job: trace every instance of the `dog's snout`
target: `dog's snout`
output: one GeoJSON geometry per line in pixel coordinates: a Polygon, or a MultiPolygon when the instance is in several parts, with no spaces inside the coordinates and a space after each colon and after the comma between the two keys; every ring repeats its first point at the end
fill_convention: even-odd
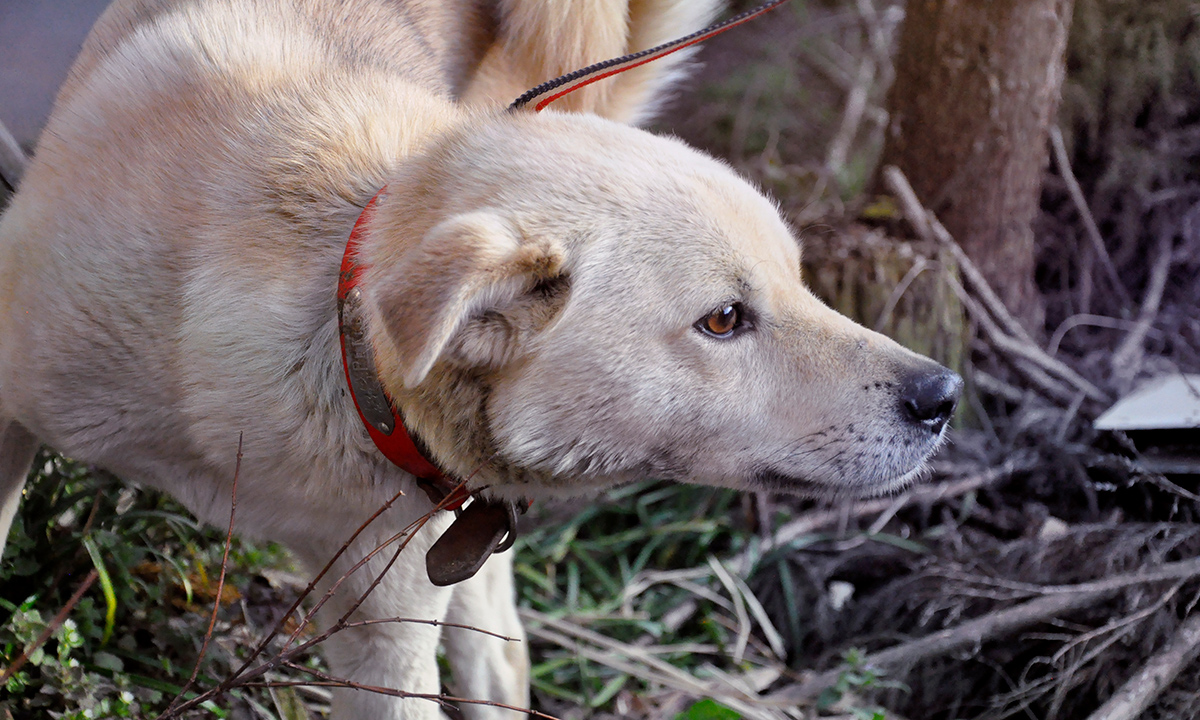
{"type": "Polygon", "coordinates": [[[935,370],[915,372],[906,379],[901,388],[900,401],[906,416],[915,422],[927,427],[934,433],[939,433],[953,414],[963,387],[963,381],[959,375],[939,365],[935,370]]]}

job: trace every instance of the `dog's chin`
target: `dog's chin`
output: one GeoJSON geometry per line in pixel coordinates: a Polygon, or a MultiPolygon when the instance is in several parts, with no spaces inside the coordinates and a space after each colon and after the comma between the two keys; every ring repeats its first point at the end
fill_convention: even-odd
{"type": "Polygon", "coordinates": [[[881,479],[873,478],[865,481],[861,478],[847,477],[842,481],[835,480],[822,482],[769,469],[761,470],[751,478],[748,489],[783,493],[818,499],[854,499],[875,497],[899,493],[928,475],[929,469],[927,463],[924,461],[902,475],[881,479]]]}
{"type": "Polygon", "coordinates": [[[857,471],[839,476],[824,474],[819,476],[794,474],[788,471],[770,467],[761,468],[748,477],[742,485],[743,489],[779,492],[819,499],[850,499],[875,497],[899,493],[930,475],[929,461],[948,440],[947,430],[944,426],[938,434],[923,441],[923,447],[914,448],[915,452],[907,453],[903,456],[889,458],[889,462],[873,466],[865,465],[857,471]]]}

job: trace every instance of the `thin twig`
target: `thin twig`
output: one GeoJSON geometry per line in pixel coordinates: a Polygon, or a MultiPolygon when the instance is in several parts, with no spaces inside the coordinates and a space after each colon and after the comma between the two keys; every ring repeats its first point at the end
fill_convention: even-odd
{"type": "Polygon", "coordinates": [[[4,685],[10,677],[14,674],[27,662],[29,655],[42,646],[49,638],[65,621],[69,613],[78,603],[86,591],[95,583],[99,576],[98,572],[94,567],[73,594],[41,633],[0,675],[0,686],[4,685]]]}
{"type": "Polygon", "coordinates": [[[318,584],[360,535],[383,514],[391,508],[405,493],[401,490],[395,494],[360,525],[351,536],[309,583],[293,602],[286,612],[282,614],[270,632],[263,638],[238,669],[231,675],[235,678],[248,669],[253,663],[266,649],[272,640],[278,636],[288,620],[299,608],[302,602],[312,594],[318,584]]]}
{"type": "Polygon", "coordinates": [[[308,613],[284,644],[284,651],[296,641],[305,628],[313,622],[318,612],[328,600],[332,598],[344,581],[377,555],[393,543],[403,538],[390,559],[382,570],[376,574],[368,588],[360,595],[350,607],[327,631],[305,645],[311,645],[320,642],[346,627],[349,619],[376,588],[414,537],[435,514],[443,510],[446,506],[467,485],[465,479],[451,492],[444,497],[427,513],[414,521],[360,559],[331,586],[308,613]]]}
{"type": "Polygon", "coordinates": [[[4,124],[0,121],[0,180],[7,184],[11,188],[15,190],[25,171],[28,161],[20,146],[4,124]]]}
{"type": "Polygon", "coordinates": [[[344,625],[382,581],[383,578],[398,559],[400,554],[411,540],[437,512],[442,511],[453,497],[458,497],[466,486],[467,481],[463,480],[436,505],[432,511],[419,519],[409,535],[397,548],[393,556],[384,568],[374,579],[371,584],[343,615],[338,621],[337,625],[344,625]]]}
{"type": "MultiPolygon", "coordinates": [[[[978,269],[936,217],[922,205],[902,172],[893,165],[883,169],[884,181],[900,203],[903,211],[920,236],[934,240],[951,251],[964,277],[970,282],[979,300],[978,304],[971,301],[970,296],[960,293],[968,307],[995,346],[1008,354],[1022,358],[1074,386],[1098,402],[1108,402],[1109,396],[1058,359],[1050,356],[1035,343],[1020,323],[1012,316],[978,269]]],[[[952,286],[960,287],[953,275],[946,277],[952,286]]]]}
{"type": "Polygon", "coordinates": [[[1068,154],[1061,131],[1057,126],[1052,125],[1050,129],[1050,138],[1057,166],[1060,174],[1066,185],[1068,193],[1082,220],[1088,238],[1115,291],[1120,297],[1123,304],[1127,307],[1133,303],[1127,289],[1121,281],[1087,201],[1070,165],[1068,154]]]}
{"type": "Polygon", "coordinates": [[[380,686],[373,686],[330,675],[319,670],[287,661],[286,666],[294,670],[306,673],[318,679],[318,682],[293,681],[269,681],[261,683],[247,683],[246,687],[261,686],[277,687],[282,686],[301,686],[312,685],[360,690],[382,695],[407,699],[422,699],[431,701],[443,706],[457,703],[493,707],[524,713],[545,720],[559,720],[558,718],[527,708],[518,707],[494,701],[458,697],[442,694],[416,693],[380,686]]]}
{"type": "Polygon", "coordinates": [[[1042,393],[1064,404],[1072,402],[1076,394],[1059,379],[1070,383],[1087,396],[1103,403],[1107,398],[1101,390],[1057,359],[1050,357],[1035,345],[1005,333],[982,307],[962,286],[954,276],[946,275],[945,280],[983,332],[991,349],[999,351],[1004,358],[1042,393]]]}
{"type": "Polygon", "coordinates": [[[1008,333],[1031,344],[1033,340],[1024,327],[1010,312],[972,261],[936,217],[922,205],[911,185],[900,169],[890,165],[881,170],[886,185],[900,203],[901,209],[920,238],[929,242],[935,242],[947,248],[951,253],[964,277],[975,290],[985,307],[1008,333]]]}
{"type": "Polygon", "coordinates": [[[1112,356],[1111,365],[1117,375],[1124,381],[1131,380],[1140,368],[1143,354],[1143,343],[1153,323],[1157,318],[1163,297],[1172,262],[1173,246],[1172,234],[1166,230],[1159,234],[1157,252],[1135,327],[1124,339],[1112,356]]]}
{"type": "MultiPolygon", "coordinates": [[[[180,716],[187,711],[236,687],[243,687],[277,667],[290,661],[295,657],[328,638],[343,628],[337,624],[310,640],[294,647],[289,647],[313,619],[314,614],[321,604],[330,598],[342,581],[373,557],[398,539],[405,538],[396,553],[402,551],[415,533],[440,508],[436,507],[378,546],[341,576],[319,601],[316,608],[304,617],[298,628],[290,635],[282,650],[257,666],[249,669],[250,663],[246,662],[217,685],[161,715],[159,720],[180,716]]],[[[358,534],[357,532],[334,557],[339,557],[358,534]]],[[[277,634],[277,629],[258,646],[262,647],[277,634]]],[[[291,611],[275,625],[278,630],[291,611]]],[[[306,594],[297,599],[293,607],[305,598],[310,590],[306,590],[306,594]]],[[[376,515],[360,527],[360,531],[373,519],[376,515]]],[[[309,585],[310,589],[314,586],[315,581],[309,585]]]]}
{"type": "Polygon", "coordinates": [[[483,629],[475,626],[429,619],[398,617],[383,618],[346,622],[341,626],[345,629],[392,623],[421,624],[440,627],[446,627],[466,630],[510,642],[520,642],[520,638],[512,637],[483,629]]]}
{"type": "Polygon", "coordinates": [[[987,486],[1020,470],[1023,466],[1011,462],[968,477],[953,481],[917,486],[897,498],[886,498],[854,502],[847,507],[808,513],[779,527],[770,540],[757,546],[748,547],[726,563],[742,577],[746,577],[757,560],[767,553],[817,531],[837,524],[847,513],[852,519],[885,512],[898,504],[902,507],[915,503],[929,503],[960,496],[987,486]]]}
{"type": "Polygon", "coordinates": [[[1013,405],[1019,405],[1034,395],[1030,392],[1019,388],[979,369],[974,369],[971,374],[973,384],[985,394],[1000,398],[1013,405]]]}
{"type": "Polygon", "coordinates": [[[1187,490],[1175,483],[1169,480],[1163,474],[1153,474],[1144,476],[1147,481],[1168,492],[1195,502],[1200,502],[1200,496],[1187,490]]]}
{"type": "MultiPolygon", "coordinates": [[[[453,492],[423,515],[373,549],[336,580],[290,636],[278,653],[251,669],[249,661],[225,678],[221,683],[160,716],[160,720],[180,716],[185,712],[236,687],[257,687],[264,683],[259,679],[277,667],[289,665],[296,658],[346,628],[383,622],[411,622],[405,618],[392,618],[350,622],[349,618],[378,585],[419,530],[452,499],[453,492]],[[403,537],[389,562],[375,577],[370,585],[347,612],[323,632],[305,642],[292,646],[306,626],[312,623],[319,608],[334,595],[340,584],[374,557],[403,537]]],[[[334,561],[343,554],[363,530],[398,499],[399,493],[359,528],[327,565],[320,575],[327,573],[334,561]]],[[[386,694],[400,697],[435,699],[435,697],[384,688],[386,694]]],[[[319,574],[283,618],[288,617],[305,597],[310,594],[319,578],[319,574]]],[[[503,637],[477,627],[452,624],[456,627],[498,637],[503,637]]],[[[270,636],[259,644],[260,649],[277,634],[283,623],[282,618],[270,636]]],[[[428,620],[410,620],[425,624],[451,624],[428,620]]],[[[381,689],[352,684],[346,686],[375,691],[381,689]]],[[[487,701],[462,701],[489,705],[487,701]]]]}
{"type": "Polygon", "coordinates": [[[853,142],[857,135],[868,103],[869,92],[874,83],[877,70],[875,58],[868,54],[864,54],[852,85],[848,93],[841,122],[828,151],[826,164],[830,172],[836,177],[842,174],[853,142]]]}
{"type": "MultiPolygon", "coordinates": [[[[1053,356],[1057,353],[1062,342],[1068,332],[1079,326],[1089,326],[1128,331],[1135,330],[1138,326],[1137,321],[1085,313],[1079,313],[1071,316],[1062,321],[1052,334],[1047,346],[1047,353],[1053,356]]],[[[1163,334],[1151,328],[1147,328],[1147,335],[1161,336],[1163,334]]]]}
{"type": "Polygon", "coordinates": [[[1090,716],[1088,720],[1132,720],[1138,717],[1197,655],[1200,650],[1200,612],[1187,618],[1169,643],[1160,651],[1148,660],[1103,706],[1090,716]]]}
{"type": "Polygon", "coordinates": [[[190,689],[194,686],[213,634],[221,602],[233,537],[237,500],[237,489],[243,455],[243,434],[240,432],[231,492],[231,507],[220,572],[210,620],[191,676],[174,698],[166,711],[168,713],[181,702],[190,689]]]}
{"type": "MultiPolygon", "coordinates": [[[[1051,356],[1039,347],[1022,328],[1016,333],[1009,324],[1017,322],[1009,314],[1005,323],[1006,335],[988,316],[988,312],[977,312],[973,316],[987,329],[991,330],[989,337],[993,343],[1010,354],[1018,355],[1077,388],[1093,399],[1105,403],[1111,400],[1108,394],[1080,375],[1063,362],[1051,356]]],[[[971,268],[972,272],[963,272],[969,280],[974,274],[979,278],[971,282],[980,300],[994,294],[982,276],[937,219],[933,217],[932,222],[937,235],[944,238],[941,242],[950,248],[962,270],[971,268]]],[[[947,280],[953,284],[957,282],[952,275],[946,275],[947,280]]],[[[997,315],[995,320],[1000,321],[1002,316],[997,315]]],[[[999,309],[1004,309],[1003,304],[999,304],[999,309]]]]}
{"type": "Polygon", "coordinates": [[[922,257],[918,257],[910,268],[892,291],[879,315],[874,327],[877,332],[882,332],[886,329],[886,325],[904,295],[919,275],[926,270],[936,267],[938,265],[922,257]]]}
{"type": "Polygon", "coordinates": [[[1177,594],[1183,583],[1177,583],[1148,606],[1118,619],[1111,620],[1100,627],[1081,634],[1059,648],[1050,659],[1050,664],[1058,664],[1073,650],[1086,644],[1097,638],[1108,635],[1110,640],[1114,641],[1126,634],[1141,621],[1157,612],[1177,594]],[[1125,629],[1124,633],[1118,632],[1125,629]]]}

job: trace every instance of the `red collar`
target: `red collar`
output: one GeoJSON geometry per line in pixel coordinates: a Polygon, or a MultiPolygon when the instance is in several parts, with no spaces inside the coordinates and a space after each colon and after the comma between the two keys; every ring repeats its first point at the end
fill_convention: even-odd
{"type": "Polygon", "coordinates": [[[448,476],[419,450],[406,428],[401,415],[379,381],[374,362],[373,353],[366,331],[366,315],[363,295],[358,286],[364,267],[358,260],[359,247],[368,221],[373,216],[377,202],[386,190],[386,185],[368,203],[360,215],[349,237],[341,264],[337,292],[339,326],[343,364],[350,393],[360,418],[377,448],[391,462],[416,477],[420,486],[435,504],[443,503],[443,509],[458,510],[469,496],[464,486],[448,476]]]}

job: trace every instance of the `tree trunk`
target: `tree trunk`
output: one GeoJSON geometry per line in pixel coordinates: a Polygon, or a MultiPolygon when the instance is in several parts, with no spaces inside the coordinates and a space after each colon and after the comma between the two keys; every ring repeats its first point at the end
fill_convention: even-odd
{"type": "Polygon", "coordinates": [[[1047,138],[1057,108],[1064,72],[1064,58],[1073,0],[909,0],[896,65],[896,77],[888,101],[891,116],[882,163],[898,165],[910,180],[922,201],[933,210],[985,274],[1003,300],[1031,330],[1040,331],[1044,313],[1034,282],[1034,242],[1030,225],[1038,208],[1042,175],[1048,159],[1047,138]]]}

